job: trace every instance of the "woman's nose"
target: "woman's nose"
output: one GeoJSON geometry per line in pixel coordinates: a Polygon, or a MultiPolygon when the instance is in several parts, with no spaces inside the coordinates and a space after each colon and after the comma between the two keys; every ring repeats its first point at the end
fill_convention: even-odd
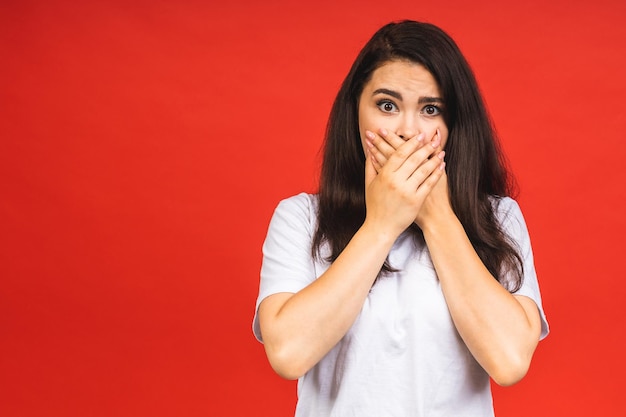
{"type": "Polygon", "coordinates": [[[418,134],[419,130],[418,122],[416,117],[406,115],[402,120],[396,132],[396,133],[401,139],[407,140],[412,137],[418,134]]]}

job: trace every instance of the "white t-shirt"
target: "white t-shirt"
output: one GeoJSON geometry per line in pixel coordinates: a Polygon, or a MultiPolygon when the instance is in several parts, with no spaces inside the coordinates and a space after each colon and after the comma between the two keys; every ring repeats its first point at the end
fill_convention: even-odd
{"type": "MultiPolygon", "coordinates": [[[[371,290],[357,319],[344,337],[322,360],[298,381],[298,399],[296,417],[383,417],[424,416],[433,417],[494,416],[488,375],[472,356],[454,326],[427,249],[419,249],[410,234],[405,233],[398,238],[389,255],[390,266],[400,271],[379,278],[371,290]]],[[[319,262],[311,257],[311,245],[317,222],[317,195],[300,194],[280,202],[274,213],[263,248],[264,255],[256,309],[265,297],[280,292],[298,292],[324,273],[330,264],[323,261],[329,249],[324,247],[319,262]]],[[[524,265],[524,279],[522,287],[516,294],[528,296],[537,304],[542,320],[541,339],[547,335],[548,327],[542,307],[527,228],[517,203],[509,198],[502,198],[496,212],[506,231],[520,247],[524,265]]],[[[255,313],[253,328],[255,336],[262,342],[258,319],[255,313]]]]}

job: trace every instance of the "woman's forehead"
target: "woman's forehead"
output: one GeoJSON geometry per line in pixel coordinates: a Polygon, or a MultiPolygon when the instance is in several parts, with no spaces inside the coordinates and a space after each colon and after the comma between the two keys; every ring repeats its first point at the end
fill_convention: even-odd
{"type": "Polygon", "coordinates": [[[425,67],[420,64],[403,60],[401,61],[388,61],[376,69],[365,86],[363,93],[368,89],[370,94],[377,90],[388,90],[395,91],[401,94],[412,94],[436,96],[440,96],[440,89],[434,77],[425,67]]]}

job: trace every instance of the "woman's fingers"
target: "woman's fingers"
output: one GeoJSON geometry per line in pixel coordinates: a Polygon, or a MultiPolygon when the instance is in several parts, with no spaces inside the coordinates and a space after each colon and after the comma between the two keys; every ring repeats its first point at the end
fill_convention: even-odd
{"type": "MultiPolygon", "coordinates": [[[[378,161],[387,172],[398,172],[401,178],[407,179],[412,173],[434,150],[433,148],[421,147],[418,137],[413,137],[405,142],[397,149],[393,152],[383,165],[379,159],[378,161]]],[[[377,154],[371,149],[372,154],[375,158],[377,154]]]]}
{"type": "Polygon", "coordinates": [[[440,141],[438,135],[431,143],[424,145],[416,136],[402,143],[390,156],[384,166],[380,165],[374,158],[374,148],[368,144],[365,174],[366,180],[366,201],[368,217],[371,221],[382,222],[394,228],[398,227],[404,228],[416,219],[424,202],[442,175],[444,153],[440,151],[440,141]]]}
{"type": "Polygon", "coordinates": [[[368,150],[368,154],[371,160],[371,163],[374,168],[375,172],[378,173],[381,171],[383,166],[379,163],[375,156],[368,150]]]}
{"type": "Polygon", "coordinates": [[[421,176],[423,182],[424,175],[428,175],[437,165],[432,164],[427,164],[440,145],[440,141],[439,136],[435,136],[435,138],[427,145],[422,146],[418,136],[410,139],[396,150],[389,159],[387,164],[403,178],[408,179],[411,177],[419,178],[421,176]],[[404,161],[394,168],[395,161],[404,157],[404,161]],[[413,145],[410,147],[406,145],[411,144],[413,145]],[[406,152],[411,152],[407,156],[406,152]],[[393,160],[394,165],[391,165],[393,160]]]}
{"type": "Polygon", "coordinates": [[[432,196],[445,174],[445,154],[442,150],[441,136],[438,130],[429,140],[425,140],[423,134],[405,140],[385,131],[386,137],[378,136],[371,141],[372,135],[367,134],[366,199],[368,218],[375,222],[383,222],[391,227],[405,228],[409,219],[419,225],[432,209],[432,196]],[[391,143],[399,147],[391,152],[391,143]]]}
{"type": "MultiPolygon", "coordinates": [[[[403,144],[406,140],[402,138],[394,133],[387,130],[387,129],[382,128],[379,130],[379,134],[383,141],[390,146],[394,150],[403,144]]],[[[417,136],[421,136],[422,140],[425,138],[425,134],[422,133],[417,136]]]]}
{"type": "MultiPolygon", "coordinates": [[[[366,131],[365,136],[366,144],[372,153],[374,159],[379,165],[384,166],[387,161],[395,151],[407,141],[394,133],[383,128],[376,134],[371,131],[366,131]]],[[[420,133],[417,137],[420,143],[420,147],[430,142],[425,140],[426,136],[424,133],[420,133]]],[[[440,136],[439,129],[437,129],[430,140],[431,141],[440,136]]]]}
{"type": "Polygon", "coordinates": [[[365,164],[366,164],[365,169],[365,187],[367,188],[371,183],[374,179],[379,171],[382,167],[377,164],[372,155],[368,149],[365,164]]]}
{"type": "Polygon", "coordinates": [[[408,179],[409,183],[413,184],[416,190],[422,188],[423,185],[426,185],[429,180],[433,180],[435,184],[445,166],[444,158],[445,152],[441,151],[435,156],[433,156],[415,170],[408,179]]]}
{"type": "Polygon", "coordinates": [[[388,143],[383,137],[376,134],[370,131],[366,131],[365,134],[368,147],[375,149],[373,153],[377,160],[383,165],[395,150],[405,142],[402,139],[398,138],[400,142],[394,140],[393,143],[388,143]]]}
{"type": "MultiPolygon", "coordinates": [[[[371,131],[366,131],[365,133],[367,146],[371,149],[376,160],[382,165],[384,165],[394,151],[407,141],[392,133],[384,129],[380,129],[379,134],[376,134],[371,131]]],[[[424,135],[421,135],[419,139],[423,140],[424,135]]]]}

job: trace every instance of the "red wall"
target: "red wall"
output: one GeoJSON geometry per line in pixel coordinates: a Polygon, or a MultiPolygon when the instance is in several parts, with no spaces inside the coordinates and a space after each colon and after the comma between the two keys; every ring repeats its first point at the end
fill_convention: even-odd
{"type": "Polygon", "coordinates": [[[621,391],[626,367],[623,336],[626,288],[620,259],[623,255],[626,121],[624,62],[626,3],[617,0],[504,2],[322,1],[296,3],[283,0],[260,2],[144,1],[2,1],[0,13],[0,416],[288,416],[293,412],[296,385],[274,376],[250,330],[261,259],[260,249],[269,219],[278,199],[315,189],[319,146],[332,99],[359,48],[380,25],[403,18],[432,21],[456,38],[475,70],[522,189],[520,201],[530,227],[545,305],[553,333],[539,346],[529,376],[515,387],[494,390],[499,416],[622,416],[626,409],[621,391]]]}

